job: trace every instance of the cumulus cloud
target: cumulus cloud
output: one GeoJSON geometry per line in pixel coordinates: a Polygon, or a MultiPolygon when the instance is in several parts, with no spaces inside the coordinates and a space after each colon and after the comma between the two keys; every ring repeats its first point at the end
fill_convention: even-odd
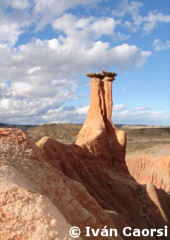
{"type": "MultiPolygon", "coordinates": [[[[12,12],[0,19],[1,28],[0,39],[0,55],[3,56],[0,60],[0,109],[1,115],[0,122],[5,122],[31,124],[38,124],[44,122],[83,122],[89,106],[73,107],[62,107],[68,104],[70,99],[74,99],[76,94],[76,89],[81,80],[80,76],[90,71],[100,71],[104,69],[108,70],[114,68],[125,70],[131,68],[136,68],[142,66],[151,54],[151,52],[140,49],[135,45],[124,43],[113,46],[108,40],[103,41],[102,37],[112,38],[112,40],[124,37],[117,29],[118,21],[111,17],[77,17],[71,14],[62,14],[66,10],[80,4],[84,5],[100,1],[84,0],[74,0],[58,2],[53,0],[47,1],[43,0],[31,1],[10,0],[5,3],[13,8],[12,12]],[[18,38],[33,23],[40,29],[46,24],[51,23],[53,28],[56,33],[56,37],[49,40],[34,39],[26,44],[15,46],[18,38]]],[[[127,11],[138,13],[139,9],[142,5],[134,2],[127,11]]],[[[115,106],[117,114],[126,111],[126,107],[122,104],[115,106]]],[[[126,13],[122,12],[122,16],[126,13]]]]}
{"type": "Polygon", "coordinates": [[[100,0],[61,0],[63,1],[55,0],[47,0],[49,1],[43,0],[33,0],[34,4],[33,13],[34,15],[38,16],[39,21],[38,24],[38,28],[42,28],[45,25],[52,22],[52,19],[53,21],[55,17],[60,15],[68,9],[70,8],[74,8],[75,6],[82,5],[87,5],[96,3],[102,1],[100,0]]]}
{"type": "MultiPolygon", "coordinates": [[[[16,43],[20,35],[26,32],[28,28],[33,21],[33,19],[31,19],[29,12],[28,13],[27,9],[16,9],[12,8],[13,10],[8,13],[7,13],[1,9],[6,9],[4,6],[4,8],[0,9],[0,24],[1,28],[0,35],[0,44],[5,43],[6,43],[11,46],[14,46],[16,43]]],[[[6,7],[9,5],[5,5],[6,7]]],[[[11,4],[13,3],[11,2],[10,2],[11,4]]]]}
{"type": "Polygon", "coordinates": [[[153,44],[155,51],[158,51],[170,49],[170,40],[165,40],[167,41],[163,42],[159,39],[155,39],[153,43],[153,44]]]}
{"type": "Polygon", "coordinates": [[[22,32],[22,28],[20,24],[14,21],[14,23],[11,18],[8,18],[8,20],[5,16],[5,18],[0,18],[0,24],[1,28],[0,35],[0,43],[6,43],[4,42],[11,44],[9,45],[14,45],[18,39],[19,36],[22,32]]]}
{"type": "MultiPolygon", "coordinates": [[[[0,100],[0,109],[2,116],[9,120],[10,118],[19,120],[19,116],[25,117],[24,121],[32,116],[36,116],[38,121],[43,122],[52,119],[56,108],[61,106],[70,99],[75,97],[76,88],[79,83],[79,76],[91,70],[111,68],[113,66],[123,69],[131,67],[137,67],[145,62],[150,53],[148,52],[140,51],[136,46],[125,44],[112,48],[111,49],[108,43],[104,43],[100,41],[78,43],[67,37],[61,39],[43,40],[36,40],[28,44],[20,46],[16,48],[11,48],[7,45],[1,45],[0,48],[1,53],[4,53],[4,58],[0,59],[0,63],[2,67],[0,70],[0,76],[3,81],[0,86],[0,93],[2,96],[0,100]],[[49,119],[44,116],[51,116],[49,119]]],[[[82,114],[87,108],[75,110],[75,114],[82,114]]],[[[65,111],[65,114],[68,115],[69,111],[65,111]]],[[[60,120],[65,121],[66,117],[60,120]]],[[[71,113],[70,116],[70,122],[71,120],[71,113]]]]}
{"type": "MultiPolygon", "coordinates": [[[[8,90],[10,89],[5,87],[7,86],[1,86],[0,84],[0,91],[3,90],[3,93],[0,99],[0,111],[1,113],[0,122],[18,123],[29,124],[39,124],[43,122],[48,122],[48,119],[45,119],[46,114],[48,117],[48,113],[49,109],[54,112],[57,108],[58,110],[66,100],[72,98],[71,94],[71,90],[68,92],[56,92],[55,95],[46,97],[47,96],[39,97],[41,96],[33,97],[28,97],[22,91],[18,94],[13,90],[15,89],[8,90]]],[[[50,119],[50,114],[49,116],[49,121],[50,119]]]]}
{"type": "MultiPolygon", "coordinates": [[[[53,27],[59,33],[58,38],[54,38],[49,40],[44,40],[36,39],[26,44],[21,45],[17,47],[11,47],[7,44],[0,44],[0,54],[4,55],[0,60],[0,76],[2,84],[0,90],[0,94],[4,94],[0,101],[0,110],[3,116],[9,119],[19,119],[19,116],[30,121],[30,116],[37,116],[36,122],[52,121],[57,108],[59,108],[70,99],[75,97],[76,89],[79,83],[81,74],[91,71],[97,71],[103,69],[109,69],[113,67],[123,70],[138,67],[142,65],[150,55],[151,51],[144,51],[140,49],[135,45],[123,44],[113,47],[110,46],[109,42],[104,42],[99,39],[104,35],[114,35],[116,24],[113,18],[102,18],[98,19],[93,17],[83,18],[78,18],[70,14],[65,14],[53,21],[53,27]]],[[[86,109],[76,109],[73,115],[83,113],[86,109]]],[[[61,109],[66,112],[63,116],[70,114],[70,121],[72,116],[69,109],[61,109]]],[[[60,121],[66,121],[64,117],[60,121]]]]}
{"type": "Polygon", "coordinates": [[[96,69],[116,67],[122,69],[137,67],[141,66],[146,60],[151,53],[150,51],[143,51],[137,48],[137,46],[133,45],[124,44],[111,48],[108,43],[100,41],[84,42],[77,42],[77,39],[66,37],[61,39],[43,40],[36,40],[26,45],[23,45],[13,49],[9,49],[8,46],[1,47],[0,51],[5,52],[3,59],[0,59],[1,66],[0,73],[1,79],[7,80],[20,81],[30,83],[47,83],[55,80],[68,79],[72,79],[87,71],[96,69]]]}
{"type": "Polygon", "coordinates": [[[55,18],[61,15],[67,10],[75,7],[79,5],[85,6],[90,4],[91,5],[103,0],[62,0],[64,1],[52,0],[47,1],[45,0],[7,0],[5,1],[0,1],[0,24],[1,28],[0,37],[0,42],[6,42],[12,46],[15,45],[20,35],[25,32],[28,27],[34,26],[36,31],[42,30],[46,25],[51,24],[55,18]]]}
{"type": "Polygon", "coordinates": [[[93,39],[96,39],[103,35],[110,35],[114,34],[114,30],[116,26],[116,23],[114,19],[109,17],[97,18],[92,17],[86,18],[78,18],[71,14],[65,14],[61,17],[56,19],[53,23],[53,28],[57,30],[57,31],[61,31],[65,33],[70,39],[74,39],[74,41],[81,41],[81,43],[85,41],[89,41],[93,39]]]}

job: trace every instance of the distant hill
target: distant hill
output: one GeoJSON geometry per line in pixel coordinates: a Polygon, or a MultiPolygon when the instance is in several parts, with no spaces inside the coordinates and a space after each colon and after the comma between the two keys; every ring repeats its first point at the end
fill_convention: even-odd
{"type": "Polygon", "coordinates": [[[26,131],[30,128],[38,126],[36,125],[20,125],[10,124],[0,123],[0,128],[18,128],[22,130],[26,131]]]}
{"type": "MultiPolygon", "coordinates": [[[[138,125],[132,125],[116,124],[116,127],[122,129],[126,132],[127,138],[127,147],[126,149],[127,153],[132,153],[138,151],[142,151],[146,153],[153,147],[165,145],[170,144],[170,127],[160,126],[138,125]]],[[[0,127],[5,128],[17,128],[21,129],[28,134],[29,137],[35,142],[42,138],[42,137],[47,136],[52,138],[61,142],[70,143],[74,143],[76,139],[77,135],[83,125],[81,124],[66,123],[60,124],[55,124],[30,125],[13,125],[0,123],[0,127]]]]}
{"type": "MultiPolygon", "coordinates": [[[[38,141],[41,137],[48,136],[56,140],[64,142],[75,142],[76,138],[76,137],[82,126],[82,124],[64,123],[59,123],[36,125],[15,125],[0,123],[0,127],[5,128],[18,128],[26,132],[30,138],[34,141],[38,141]]],[[[144,137],[144,141],[151,142],[156,139],[161,139],[161,141],[170,141],[170,127],[160,126],[138,125],[133,125],[115,124],[117,128],[121,128],[121,129],[125,130],[126,134],[127,134],[128,146],[130,146],[130,144],[137,144],[137,142],[143,142],[144,137]]]]}

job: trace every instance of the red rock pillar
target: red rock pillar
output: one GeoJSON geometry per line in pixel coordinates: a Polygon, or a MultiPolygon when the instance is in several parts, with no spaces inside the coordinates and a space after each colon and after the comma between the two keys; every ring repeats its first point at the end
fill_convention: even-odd
{"type": "Polygon", "coordinates": [[[105,77],[101,74],[93,73],[91,74],[87,74],[87,76],[91,78],[90,84],[91,86],[91,88],[90,105],[87,118],[88,123],[90,123],[95,126],[95,128],[100,125],[104,125],[103,121],[106,114],[105,102],[104,97],[104,91],[103,86],[104,84],[102,80],[105,77]]]}
{"type": "Polygon", "coordinates": [[[125,136],[124,132],[117,129],[115,127],[112,123],[112,83],[116,75],[115,73],[105,72],[104,71],[101,73],[91,73],[86,75],[91,78],[91,92],[90,105],[88,113],[87,118],[77,137],[76,144],[86,149],[100,159],[101,163],[105,166],[110,167],[114,161],[124,161],[125,157],[125,136]]]}
{"type": "Polygon", "coordinates": [[[111,122],[112,124],[112,109],[113,105],[112,96],[112,82],[114,81],[115,77],[118,74],[106,72],[103,71],[104,79],[103,77],[104,89],[104,95],[106,110],[106,116],[107,120],[111,122]]]}

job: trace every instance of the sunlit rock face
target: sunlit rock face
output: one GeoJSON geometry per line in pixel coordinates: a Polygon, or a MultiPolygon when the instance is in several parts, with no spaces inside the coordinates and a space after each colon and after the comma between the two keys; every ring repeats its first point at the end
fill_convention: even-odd
{"type": "Polygon", "coordinates": [[[85,122],[77,137],[76,144],[82,147],[86,148],[97,157],[101,159],[105,166],[107,165],[110,167],[114,161],[125,161],[125,155],[126,139],[125,132],[121,130],[116,129],[116,128],[112,122],[112,107],[113,103],[112,98],[112,83],[115,78],[116,74],[115,73],[105,72],[104,71],[101,73],[95,73],[87,74],[87,76],[91,78],[91,92],[90,105],[86,121],[85,122]]]}
{"type": "MultiPolygon", "coordinates": [[[[169,158],[163,159],[162,157],[155,162],[149,158],[125,159],[126,138],[124,132],[116,129],[111,120],[112,106],[112,83],[116,75],[115,73],[102,72],[98,74],[88,74],[91,79],[91,101],[87,119],[84,124],[77,137],[76,144],[65,144],[47,137],[44,137],[36,143],[32,142],[23,131],[16,129],[0,129],[0,240],[12,239],[23,240],[58,239],[65,240],[72,239],[69,235],[69,230],[71,226],[77,226],[81,229],[82,235],[77,239],[86,239],[85,227],[88,226],[95,229],[104,227],[118,229],[118,236],[109,237],[112,239],[132,239],[132,237],[124,236],[122,232],[125,227],[137,228],[139,229],[164,228],[165,225],[169,226],[170,214],[170,197],[168,193],[169,189],[169,168],[170,170],[169,158]]],[[[141,236],[140,239],[151,239],[150,236],[146,237],[141,236]]],[[[97,239],[103,239],[103,237],[98,236],[97,239]]],[[[153,239],[158,239],[154,234],[153,239]]]]}
{"type": "MultiPolygon", "coordinates": [[[[105,224],[113,227],[114,225],[111,218],[89,193],[80,181],[76,181],[72,178],[67,177],[63,169],[52,164],[53,159],[60,164],[61,158],[57,160],[57,156],[53,150],[53,144],[49,145],[49,149],[53,154],[53,158],[48,158],[44,151],[34,144],[21,130],[15,129],[0,129],[0,240],[13,239],[39,239],[70,239],[69,232],[70,227],[75,225],[83,229],[87,225],[93,226],[94,228],[101,227],[105,224]]],[[[66,147],[64,144],[58,145],[57,141],[55,146],[60,151],[62,146],[66,147]]],[[[66,157],[67,153],[71,153],[71,149],[62,154],[66,157]]],[[[72,172],[73,168],[67,170],[72,172]]]]}

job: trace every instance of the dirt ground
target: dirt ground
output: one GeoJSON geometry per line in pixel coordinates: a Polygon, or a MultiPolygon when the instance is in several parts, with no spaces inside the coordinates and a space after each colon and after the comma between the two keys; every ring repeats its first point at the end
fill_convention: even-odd
{"type": "Polygon", "coordinates": [[[152,157],[166,156],[170,156],[170,128],[149,128],[135,129],[131,128],[133,129],[125,129],[127,136],[127,157],[132,156],[142,155],[146,155],[146,154],[152,157]]]}

